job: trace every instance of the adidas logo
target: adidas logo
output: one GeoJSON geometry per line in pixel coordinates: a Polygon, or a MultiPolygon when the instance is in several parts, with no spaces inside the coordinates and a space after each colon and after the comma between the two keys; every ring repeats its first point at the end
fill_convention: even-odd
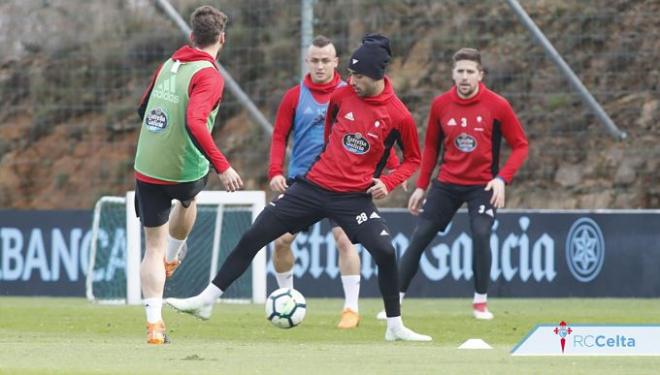
{"type": "Polygon", "coordinates": [[[353,121],[355,120],[352,112],[347,113],[344,117],[346,119],[351,120],[349,121],[353,121]]]}
{"type": "Polygon", "coordinates": [[[488,209],[485,213],[489,216],[494,217],[494,213],[493,209],[488,209]]]}
{"type": "Polygon", "coordinates": [[[360,61],[357,59],[352,59],[352,63],[350,64],[354,65],[358,62],[360,61]]]}
{"type": "Polygon", "coordinates": [[[175,80],[175,76],[170,76],[170,77],[156,86],[155,90],[161,90],[167,92],[172,92],[172,94],[175,90],[175,86],[176,82],[175,80]]]}
{"type": "Polygon", "coordinates": [[[372,213],[369,218],[372,219],[381,218],[376,212],[372,212],[372,213]]]}
{"type": "Polygon", "coordinates": [[[312,107],[307,106],[304,111],[303,113],[306,114],[312,114],[315,112],[310,108],[312,107]]]}
{"type": "Polygon", "coordinates": [[[380,236],[389,236],[389,233],[385,230],[383,230],[380,234],[380,236]]]}
{"type": "Polygon", "coordinates": [[[453,118],[451,118],[447,124],[447,126],[456,126],[457,124],[456,120],[453,118]]]}
{"type": "Polygon", "coordinates": [[[167,79],[163,81],[154,87],[151,95],[155,98],[159,98],[172,103],[178,103],[180,99],[178,94],[177,96],[175,92],[176,82],[176,76],[172,75],[167,79]]]}

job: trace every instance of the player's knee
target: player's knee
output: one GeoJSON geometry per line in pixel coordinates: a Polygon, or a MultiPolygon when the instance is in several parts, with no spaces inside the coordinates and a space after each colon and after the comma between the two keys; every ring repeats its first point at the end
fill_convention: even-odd
{"type": "Polygon", "coordinates": [[[294,238],[293,236],[285,235],[282,236],[275,240],[275,250],[278,251],[290,251],[290,248],[294,238]]]}
{"type": "Polygon", "coordinates": [[[376,246],[372,247],[373,250],[369,249],[371,255],[374,260],[379,266],[383,264],[387,264],[392,262],[396,262],[396,251],[392,244],[388,242],[380,241],[376,246]]]}
{"type": "Polygon", "coordinates": [[[338,251],[342,254],[350,254],[351,252],[355,252],[355,249],[353,244],[348,238],[345,234],[336,238],[336,246],[338,251]]]}

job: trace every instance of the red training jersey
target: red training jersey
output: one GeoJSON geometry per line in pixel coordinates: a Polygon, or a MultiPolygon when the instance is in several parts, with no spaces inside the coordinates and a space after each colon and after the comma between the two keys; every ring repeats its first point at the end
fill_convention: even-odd
{"type": "Polygon", "coordinates": [[[413,119],[409,111],[396,95],[391,85],[389,78],[385,76],[385,88],[379,95],[372,97],[359,97],[349,85],[336,89],[330,99],[325,121],[325,146],[317,161],[313,164],[306,176],[309,181],[329,190],[339,192],[364,192],[371,186],[373,177],[379,177],[390,191],[411,176],[419,166],[420,158],[417,130],[413,119]],[[382,171],[386,164],[389,152],[394,143],[398,143],[402,150],[403,160],[390,174],[381,176],[382,171]]]}
{"type": "MultiPolygon", "coordinates": [[[[295,120],[296,109],[299,103],[300,91],[300,85],[303,84],[309,89],[313,96],[315,101],[319,103],[328,103],[331,95],[342,81],[340,75],[335,71],[332,80],[326,83],[320,84],[313,82],[309,73],[305,77],[303,83],[296,85],[285,92],[277,111],[275,119],[270,151],[270,161],[268,171],[268,178],[270,181],[275,175],[284,175],[284,167],[283,167],[288,139],[292,131],[295,120]]],[[[391,152],[387,161],[386,168],[391,170],[396,168],[400,164],[396,153],[391,152]]]]}
{"type": "Polygon", "coordinates": [[[431,105],[426,134],[421,169],[415,186],[424,189],[428,187],[431,175],[437,163],[441,145],[443,152],[438,181],[460,185],[484,185],[499,175],[508,184],[528,156],[528,142],[521,125],[507,100],[487,88],[484,84],[480,82],[478,94],[468,100],[459,97],[455,87],[435,98],[431,105]],[[499,168],[499,155],[502,135],[513,150],[502,169],[499,168]]]}

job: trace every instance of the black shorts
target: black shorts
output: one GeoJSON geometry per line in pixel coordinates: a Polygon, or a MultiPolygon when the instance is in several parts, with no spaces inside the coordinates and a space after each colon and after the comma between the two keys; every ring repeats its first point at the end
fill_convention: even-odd
{"type": "Polygon", "coordinates": [[[441,228],[440,231],[446,230],[445,229],[463,203],[467,202],[469,215],[471,220],[480,215],[485,215],[494,221],[496,210],[490,202],[492,195],[492,191],[485,191],[485,185],[460,185],[444,183],[435,180],[432,184],[423,207],[422,218],[429,220],[437,224],[441,228]]]}
{"type": "Polygon", "coordinates": [[[334,222],[345,231],[349,239],[355,244],[359,243],[359,237],[365,235],[377,236],[382,235],[389,235],[389,230],[379,211],[372,202],[371,195],[364,193],[345,193],[329,191],[302,179],[298,179],[282,194],[275,198],[265,209],[270,211],[283,222],[290,233],[296,233],[306,229],[322,219],[327,218],[334,222]]]}
{"type": "Polygon", "coordinates": [[[208,175],[195,181],[170,185],[150,184],[136,179],[135,204],[136,215],[141,219],[142,224],[146,227],[158,227],[168,222],[173,198],[179,200],[184,207],[188,207],[197,194],[203,190],[207,183],[208,175]]]}
{"type": "MultiPolygon", "coordinates": [[[[334,229],[335,227],[339,227],[339,226],[334,220],[327,218],[327,221],[330,226],[331,229],[334,229]]],[[[296,177],[288,177],[286,180],[288,186],[289,186],[293,185],[296,181],[296,177]]],[[[307,233],[311,233],[312,229],[313,231],[313,226],[309,226],[309,227],[299,230],[298,232],[307,233]]],[[[290,234],[296,234],[297,232],[293,233],[290,234]]]]}

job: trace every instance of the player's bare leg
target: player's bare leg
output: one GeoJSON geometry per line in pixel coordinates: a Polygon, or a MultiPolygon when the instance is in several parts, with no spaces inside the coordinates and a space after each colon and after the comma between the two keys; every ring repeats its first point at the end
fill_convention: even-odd
{"type": "Polygon", "coordinates": [[[279,288],[293,288],[293,269],[295,260],[291,249],[291,245],[296,236],[286,232],[285,234],[276,239],[274,243],[273,263],[276,274],[277,283],[279,288]]]}
{"type": "Polygon", "coordinates": [[[165,256],[165,267],[166,277],[171,277],[187,253],[187,248],[186,239],[191,231],[196,219],[197,210],[196,205],[196,201],[192,200],[187,208],[180,201],[175,201],[174,206],[170,214],[169,221],[169,233],[166,253],[165,256]]]}
{"type": "Polygon", "coordinates": [[[147,318],[147,342],[150,344],[163,344],[169,342],[165,333],[165,326],[162,319],[162,299],[165,281],[165,268],[163,259],[167,243],[168,224],[165,224],[158,227],[145,228],[146,250],[140,269],[141,284],[147,318]]]}
{"type": "Polygon", "coordinates": [[[360,260],[355,247],[348,238],[344,231],[339,227],[333,227],[332,231],[337,249],[339,254],[339,265],[344,293],[345,299],[344,307],[341,315],[341,319],[337,326],[338,328],[345,329],[356,328],[359,324],[360,319],[358,305],[360,285],[360,260]]]}

